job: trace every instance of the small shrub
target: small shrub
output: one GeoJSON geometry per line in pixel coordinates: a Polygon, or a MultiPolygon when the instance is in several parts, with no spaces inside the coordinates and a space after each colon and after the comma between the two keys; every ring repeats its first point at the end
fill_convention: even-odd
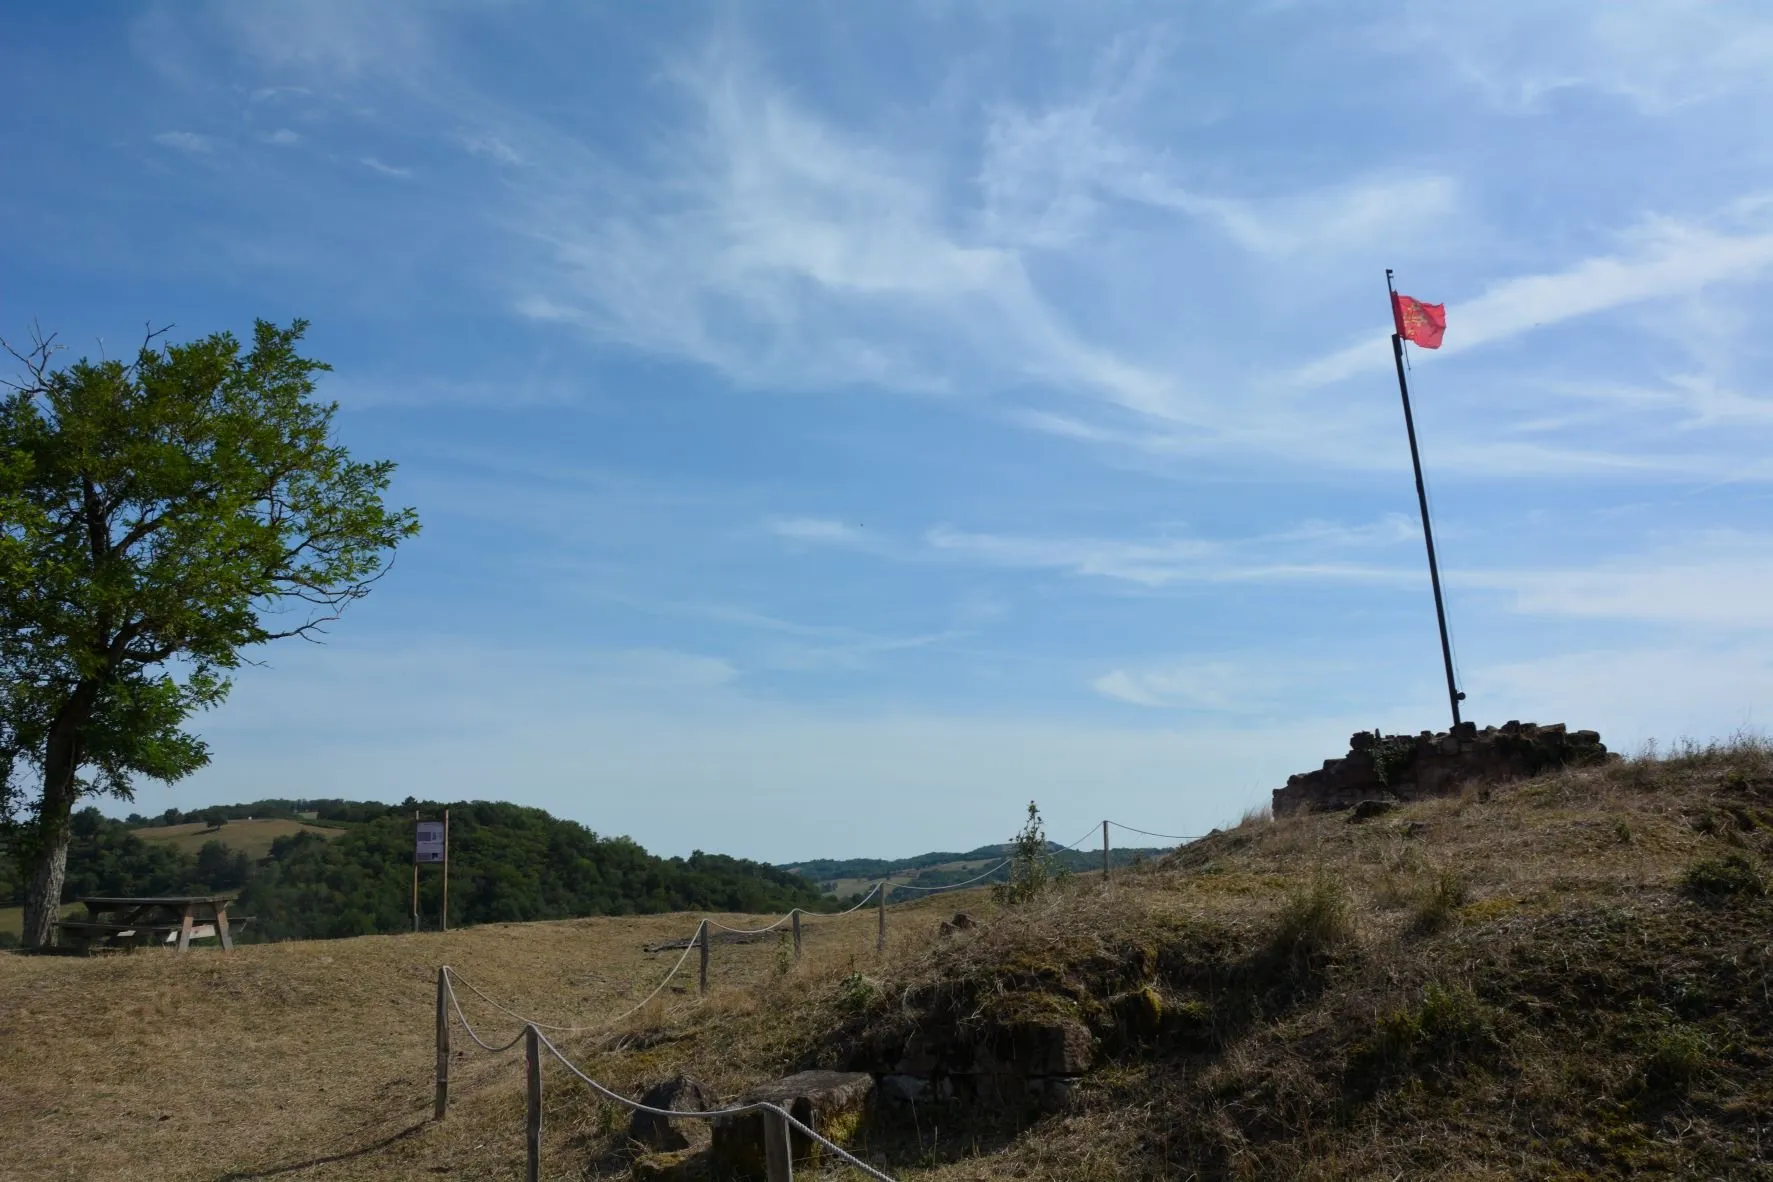
{"type": "Polygon", "coordinates": [[[1273,822],[1274,818],[1271,802],[1245,810],[1235,828],[1241,830],[1269,824],[1273,822]]]}
{"type": "Polygon", "coordinates": [[[1765,885],[1753,865],[1741,854],[1731,854],[1720,858],[1699,860],[1688,867],[1683,877],[1683,884],[1688,892],[1701,899],[1717,901],[1733,898],[1759,897],[1765,893],[1765,885]]]}
{"type": "Polygon", "coordinates": [[[1372,1085],[1383,1077],[1428,1066],[1451,1068],[1469,1064],[1494,1067],[1503,1045],[1492,1011],[1467,985],[1430,983],[1416,1005],[1398,1007],[1379,1017],[1371,1037],[1353,1048],[1349,1060],[1352,1074],[1372,1085]]]}
{"type": "Polygon", "coordinates": [[[844,1008],[856,1013],[869,1009],[882,994],[881,986],[872,979],[858,972],[850,972],[839,982],[839,999],[844,1008]]]}
{"type": "Polygon", "coordinates": [[[777,976],[786,976],[792,971],[794,962],[792,937],[789,932],[778,932],[774,957],[774,971],[777,976]]]}
{"type": "Polygon", "coordinates": [[[1655,1034],[1643,1067],[1643,1079],[1646,1086],[1654,1091],[1669,1092],[1685,1092],[1708,1071],[1715,1054],[1712,1044],[1702,1031],[1690,1026],[1674,1026],[1655,1034]]]}
{"type": "Polygon", "coordinates": [[[1011,843],[1009,880],[993,887],[994,898],[1001,904],[1012,905],[1030,902],[1044,893],[1048,884],[1047,865],[1049,854],[1042,820],[1036,802],[1030,800],[1024,827],[1011,843]]]}
{"type": "Polygon", "coordinates": [[[1633,833],[1627,822],[1620,819],[1616,824],[1614,831],[1616,839],[1623,844],[1630,844],[1633,840],[1633,833]]]}
{"type": "Polygon", "coordinates": [[[1367,749],[1376,777],[1382,785],[1390,786],[1393,776],[1413,764],[1416,748],[1416,740],[1409,736],[1393,736],[1380,739],[1367,749]]]}
{"type": "Polygon", "coordinates": [[[1417,905],[1412,925],[1416,931],[1423,933],[1438,931],[1450,924],[1468,899],[1468,886],[1461,876],[1450,870],[1444,870],[1437,874],[1417,905]]]}
{"type": "Polygon", "coordinates": [[[1352,909],[1347,893],[1340,883],[1319,877],[1310,888],[1295,891],[1281,907],[1270,944],[1274,958],[1296,971],[1306,970],[1354,941],[1355,933],[1352,909]]]}

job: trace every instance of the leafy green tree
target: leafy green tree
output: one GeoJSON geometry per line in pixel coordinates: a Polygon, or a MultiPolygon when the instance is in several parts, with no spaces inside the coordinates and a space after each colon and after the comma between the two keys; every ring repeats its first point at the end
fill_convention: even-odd
{"type": "Polygon", "coordinates": [[[312,635],[371,589],[398,543],[418,532],[416,513],[385,504],[393,463],[356,461],[332,438],[336,405],[313,400],[314,375],[329,368],[296,352],[306,324],[298,319],[286,328],[257,321],[249,348],[225,331],[185,344],[164,344],[151,332],[131,363],[105,359],[57,368],[54,338],[35,337],[27,349],[8,349],[24,368],[0,404],[0,754],[0,805],[17,861],[28,877],[23,943],[52,943],[76,801],[97,792],[129,799],[135,777],[175,781],[207,763],[207,748],[183,727],[193,713],[221,703],[244,651],[278,638],[312,635]]]}
{"type": "Polygon", "coordinates": [[[1028,804],[1025,826],[1010,843],[1009,880],[994,885],[993,892],[1000,903],[1013,904],[1029,902],[1039,897],[1046,889],[1048,877],[1047,864],[1050,857],[1043,822],[1035,801],[1028,804]]]}

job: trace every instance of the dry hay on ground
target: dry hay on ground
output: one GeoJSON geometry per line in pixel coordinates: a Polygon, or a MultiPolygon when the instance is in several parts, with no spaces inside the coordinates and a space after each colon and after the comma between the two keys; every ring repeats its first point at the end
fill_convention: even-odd
{"type": "MultiPolygon", "coordinates": [[[[711,998],[695,1001],[693,951],[679,984],[618,1028],[557,1038],[576,1063],[629,1094],[679,1071],[700,1076],[724,1096],[799,1067],[837,1065],[868,1039],[934,1020],[1078,1020],[1101,1032],[1103,1056],[1066,1111],[1045,1113],[930,1107],[869,1130],[865,1148],[908,1182],[1214,1177],[1423,1178],[1682,1176],[1772,1178],[1773,906],[1773,761],[1762,746],[1746,744],[1575,772],[1410,805],[1355,825],[1343,814],[1251,819],[1139,872],[1118,872],[1111,894],[1083,875],[1006,915],[978,891],[894,909],[887,957],[874,956],[874,909],[807,925],[808,962],[791,972],[781,944],[716,945],[711,998]],[[1135,977],[1151,989],[1160,1023],[1131,1035],[1100,1023],[1135,977]],[[938,920],[960,906],[982,921],[966,933],[937,934],[938,920]]],[[[429,1125],[434,968],[442,958],[503,1003],[560,1023],[618,1013],[646,994],[680,954],[640,951],[693,930],[694,916],[669,916],[491,927],[463,932],[263,946],[181,957],[158,951],[91,960],[0,957],[0,1111],[42,1114],[0,1126],[0,1167],[30,1178],[245,1178],[314,1161],[293,1176],[324,1178],[520,1177],[522,1157],[522,1057],[480,1055],[458,1034],[453,1111],[443,1126],[429,1125]]],[[[626,1113],[588,1093],[546,1065],[545,1178],[623,1178],[626,1113]]],[[[501,1043],[516,1026],[464,991],[468,1016],[501,1043]]]]}

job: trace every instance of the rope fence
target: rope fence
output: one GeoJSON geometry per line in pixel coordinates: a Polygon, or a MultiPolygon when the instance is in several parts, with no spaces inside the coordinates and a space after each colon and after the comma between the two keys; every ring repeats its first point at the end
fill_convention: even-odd
{"type": "MultiPolygon", "coordinates": [[[[436,989],[436,1060],[434,1121],[444,1120],[448,1108],[451,1014],[475,1047],[498,1056],[525,1043],[527,1096],[526,1136],[527,1180],[539,1180],[541,1135],[541,1056],[543,1049],[592,1091],[631,1110],[671,1118],[711,1120],[762,1111],[769,1182],[792,1182],[791,1128],[821,1145],[850,1167],[882,1182],[896,1181],[797,1119],[779,1105],[762,1101],[702,1112],[653,1108],[626,1097],[590,1077],[562,1053],[542,1031],[563,1035],[607,1031],[640,1011],[660,995],[683,968],[693,950],[699,953],[699,996],[707,994],[712,934],[716,930],[743,937],[761,935],[790,926],[795,962],[802,958],[802,915],[831,920],[852,914],[873,901],[878,915],[877,951],[885,952],[887,899],[893,890],[930,896],[975,885],[996,874],[1015,859],[1007,857],[981,873],[963,881],[924,887],[880,881],[844,912],[808,913],[797,907],[767,925],[755,928],[734,928],[704,916],[669,971],[644,998],[620,1014],[591,1025],[559,1025],[540,1022],[502,1004],[446,965],[438,967],[436,989]],[[523,1025],[511,1040],[500,1045],[483,1037],[468,1020],[455,989],[459,984],[495,1011],[523,1025]]],[[[1160,834],[1104,819],[1101,823],[1104,886],[1108,886],[1111,867],[1110,827],[1150,837],[1187,843],[1198,837],[1160,834]]],[[[1098,830],[1096,824],[1072,844],[1048,850],[1048,855],[1077,849],[1098,830]]]]}

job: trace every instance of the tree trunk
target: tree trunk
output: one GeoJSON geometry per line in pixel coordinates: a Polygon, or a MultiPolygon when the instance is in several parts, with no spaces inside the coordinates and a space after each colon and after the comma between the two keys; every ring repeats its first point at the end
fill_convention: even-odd
{"type": "Polygon", "coordinates": [[[27,947],[49,947],[54,943],[71,836],[71,827],[64,811],[61,823],[49,831],[40,828],[36,848],[37,860],[31,876],[24,910],[21,943],[27,947]]]}
{"type": "Polygon", "coordinates": [[[97,687],[88,681],[78,685],[51,725],[45,747],[43,791],[31,841],[27,848],[34,863],[25,901],[21,942],[26,947],[50,947],[54,943],[71,836],[71,812],[78,795],[77,773],[80,762],[81,733],[90,715],[97,687]]]}

